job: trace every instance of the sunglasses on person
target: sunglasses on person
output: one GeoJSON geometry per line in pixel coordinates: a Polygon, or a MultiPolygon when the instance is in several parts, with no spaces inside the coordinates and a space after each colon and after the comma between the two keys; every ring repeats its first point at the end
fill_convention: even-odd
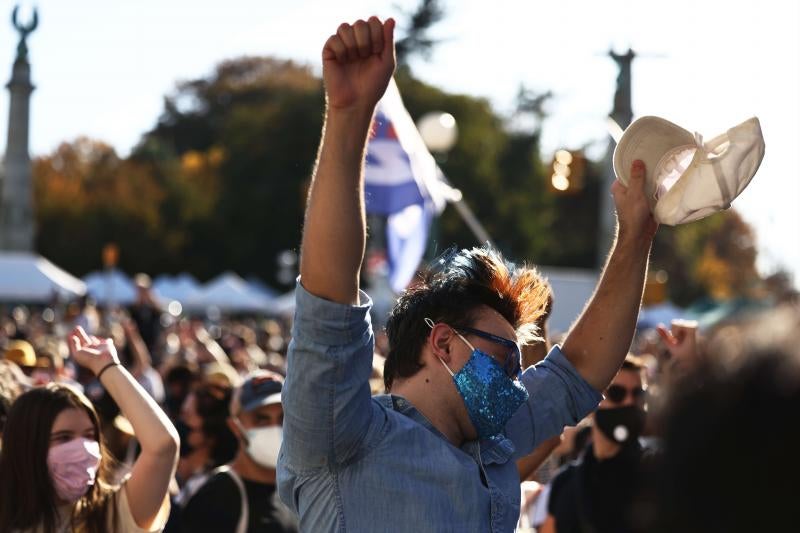
{"type": "Polygon", "coordinates": [[[604,397],[615,403],[622,403],[630,393],[633,399],[636,402],[643,400],[646,390],[641,387],[637,387],[629,389],[620,385],[610,385],[606,390],[604,397]]]}
{"type": "Polygon", "coordinates": [[[504,353],[504,357],[501,364],[507,376],[513,379],[518,378],[521,374],[521,350],[519,345],[514,341],[474,328],[463,326],[452,326],[453,329],[460,332],[470,334],[489,341],[501,346],[505,349],[504,353]]]}

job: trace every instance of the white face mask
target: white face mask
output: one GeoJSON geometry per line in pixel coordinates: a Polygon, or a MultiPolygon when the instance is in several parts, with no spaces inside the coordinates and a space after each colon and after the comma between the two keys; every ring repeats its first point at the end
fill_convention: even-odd
{"type": "Polygon", "coordinates": [[[644,161],[646,168],[646,180],[645,189],[655,220],[660,223],[674,226],[700,219],[727,208],[749,183],[758,169],[764,155],[765,147],[759,121],[754,117],[732,128],[708,142],[704,142],[700,134],[694,134],[662,118],[649,116],[640,118],[627,128],[614,152],[613,164],[618,179],[627,187],[632,162],[637,159],[644,161]]]}
{"type": "Polygon", "coordinates": [[[282,442],[282,427],[278,426],[258,427],[245,430],[239,421],[237,420],[240,429],[245,435],[247,443],[246,453],[258,464],[266,468],[276,468],[278,456],[282,442]]]}

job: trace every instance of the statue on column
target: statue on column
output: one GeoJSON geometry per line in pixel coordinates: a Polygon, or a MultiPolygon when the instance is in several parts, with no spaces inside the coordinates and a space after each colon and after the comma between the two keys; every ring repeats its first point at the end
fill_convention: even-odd
{"type": "Polygon", "coordinates": [[[26,42],[27,36],[37,28],[38,24],[38,13],[36,8],[34,8],[31,22],[27,25],[20,24],[18,20],[18,13],[19,7],[17,4],[12,11],[12,24],[20,35],[20,40],[17,49],[17,59],[27,59],[27,55],[28,51],[26,42]]]}
{"type": "Polygon", "coordinates": [[[631,81],[631,64],[636,54],[630,49],[624,54],[616,54],[613,50],[609,52],[609,56],[614,60],[618,67],[619,71],[611,116],[623,130],[630,124],[633,115],[632,110],[631,81]]]}
{"type": "Polygon", "coordinates": [[[30,96],[34,89],[30,76],[30,65],[28,59],[27,37],[38,27],[38,12],[34,9],[31,21],[27,24],[22,24],[18,19],[18,6],[13,9],[11,20],[13,27],[18,31],[20,38],[17,48],[17,56],[13,63],[11,79],[6,86],[10,93],[9,104],[9,116],[5,151],[0,186],[0,250],[32,252],[34,248],[35,224],[33,198],[32,173],[29,150],[30,96]]]}

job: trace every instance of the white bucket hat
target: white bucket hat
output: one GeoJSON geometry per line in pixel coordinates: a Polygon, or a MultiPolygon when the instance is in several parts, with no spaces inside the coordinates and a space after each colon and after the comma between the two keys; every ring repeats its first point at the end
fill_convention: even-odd
{"type": "Polygon", "coordinates": [[[637,119],[625,130],[614,152],[613,165],[617,177],[624,185],[628,185],[632,162],[638,159],[644,161],[646,168],[645,192],[656,221],[663,224],[676,225],[694,221],[730,207],[730,203],[745,189],[757,171],[765,153],[765,146],[758,118],[753,117],[706,143],[699,133],[692,133],[660,117],[648,116],[637,119]]]}

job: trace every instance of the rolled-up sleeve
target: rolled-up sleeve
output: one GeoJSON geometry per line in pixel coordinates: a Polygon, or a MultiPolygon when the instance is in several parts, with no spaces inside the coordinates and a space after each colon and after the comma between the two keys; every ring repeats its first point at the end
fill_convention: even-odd
{"type": "Polygon", "coordinates": [[[305,290],[298,280],[296,291],[296,308],[291,342],[288,351],[287,375],[282,394],[284,413],[284,440],[280,460],[294,471],[302,471],[344,461],[353,456],[369,430],[372,414],[369,380],[372,369],[374,339],[369,314],[372,303],[367,293],[360,292],[361,305],[344,305],[317,297],[305,290]]]}
{"type": "Polygon", "coordinates": [[[602,395],[584,380],[567,358],[562,353],[559,346],[554,346],[546,358],[539,363],[525,370],[521,379],[529,394],[529,399],[514,415],[506,427],[506,436],[514,442],[517,458],[526,455],[541,442],[553,436],[560,434],[565,426],[574,425],[595,409],[602,399],[602,395]]]}

